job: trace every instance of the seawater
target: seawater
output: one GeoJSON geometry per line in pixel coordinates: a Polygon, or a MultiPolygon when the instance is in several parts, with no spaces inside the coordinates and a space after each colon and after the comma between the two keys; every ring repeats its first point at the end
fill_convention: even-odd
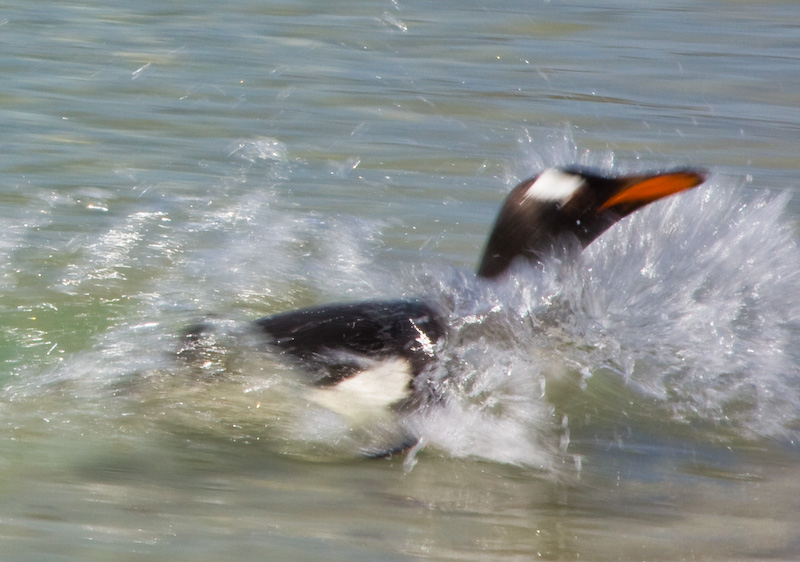
{"type": "Polygon", "coordinates": [[[0,154],[0,305],[4,337],[0,341],[0,547],[4,560],[432,559],[795,560],[800,545],[796,528],[800,331],[796,132],[800,127],[796,6],[792,3],[512,3],[351,2],[237,2],[12,3],[0,17],[3,149],[0,154]],[[360,454],[392,428],[357,426],[314,403],[296,372],[252,346],[243,327],[259,316],[326,302],[421,296],[445,309],[452,328],[441,366],[447,401],[402,419],[423,436],[419,448],[388,460],[364,460],[360,454]],[[687,165],[708,167],[711,179],[698,189],[652,206],[618,224],[573,262],[552,259],[541,270],[519,266],[507,280],[490,285],[471,274],[499,204],[514,182],[557,164],[581,164],[617,173],[687,165]],[[175,357],[185,327],[208,317],[220,328],[218,344],[190,365],[175,357]]]}

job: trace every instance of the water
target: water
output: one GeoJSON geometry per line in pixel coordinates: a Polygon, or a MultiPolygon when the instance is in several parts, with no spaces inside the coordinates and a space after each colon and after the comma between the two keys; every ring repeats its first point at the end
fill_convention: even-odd
{"type": "Polygon", "coordinates": [[[400,1],[169,3],[119,1],[111,3],[11,2],[0,15],[2,131],[0,158],[0,324],[0,494],[0,548],[3,560],[531,560],[796,560],[800,547],[797,525],[800,293],[800,257],[797,252],[800,85],[799,6],[792,2],[629,3],[400,1]],[[367,462],[358,452],[386,428],[357,427],[320,407],[285,366],[251,349],[239,328],[258,316],[324,302],[417,296],[433,299],[448,311],[457,343],[445,349],[443,368],[458,375],[445,404],[405,419],[423,434],[423,446],[404,456],[367,462]],[[609,231],[574,264],[551,262],[542,272],[519,268],[510,280],[492,286],[471,275],[500,201],[515,182],[547,166],[572,162],[617,171],[691,165],[712,169],[710,181],[696,191],[650,207],[609,231]],[[175,359],[181,329],[209,315],[219,324],[222,342],[198,365],[175,359]]]}

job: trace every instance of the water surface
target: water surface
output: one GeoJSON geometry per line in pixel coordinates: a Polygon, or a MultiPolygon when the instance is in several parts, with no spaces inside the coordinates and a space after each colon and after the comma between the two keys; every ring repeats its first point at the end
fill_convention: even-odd
{"type": "Polygon", "coordinates": [[[0,260],[0,361],[0,545],[4,560],[532,560],[796,560],[800,547],[796,522],[800,393],[800,257],[797,252],[797,138],[800,127],[800,6],[793,2],[508,2],[504,3],[403,1],[170,3],[121,0],[114,2],[11,2],[1,15],[0,260]],[[263,315],[319,303],[420,295],[446,308],[458,343],[444,352],[443,368],[456,375],[446,403],[409,419],[424,437],[419,449],[387,460],[363,460],[359,453],[387,429],[358,427],[317,405],[288,366],[250,347],[240,327],[263,315]],[[608,232],[574,264],[551,262],[542,272],[520,267],[508,281],[489,286],[471,274],[501,199],[517,181],[557,164],[580,164],[616,172],[699,165],[713,172],[703,188],[650,207],[608,232]],[[209,315],[220,327],[221,342],[198,365],[175,359],[183,329],[209,315]]]}

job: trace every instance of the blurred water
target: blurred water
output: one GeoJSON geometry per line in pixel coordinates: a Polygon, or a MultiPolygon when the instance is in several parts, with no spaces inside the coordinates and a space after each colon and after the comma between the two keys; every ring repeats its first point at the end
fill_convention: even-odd
{"type": "Polygon", "coordinates": [[[507,2],[503,4],[404,1],[171,3],[119,2],[11,2],[0,15],[0,134],[0,319],[0,495],[0,546],[4,560],[432,559],[795,560],[800,549],[797,526],[800,288],[796,201],[800,115],[800,6],[793,2],[507,2]],[[446,404],[405,419],[423,435],[423,446],[406,457],[366,462],[357,453],[380,429],[355,427],[315,404],[286,367],[250,348],[239,327],[262,315],[323,302],[424,295],[447,309],[457,344],[444,351],[443,369],[455,376],[446,404]],[[611,230],[574,264],[551,263],[541,272],[520,268],[508,282],[487,286],[471,274],[498,205],[513,183],[547,166],[574,162],[616,172],[692,164],[714,171],[705,187],[647,209],[611,230]],[[208,314],[218,319],[223,340],[202,365],[183,365],[173,356],[182,329],[208,314]]]}

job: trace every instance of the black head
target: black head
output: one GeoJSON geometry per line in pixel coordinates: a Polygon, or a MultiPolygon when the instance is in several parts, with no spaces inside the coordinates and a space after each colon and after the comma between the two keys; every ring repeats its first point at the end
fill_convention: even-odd
{"type": "Polygon", "coordinates": [[[533,178],[523,181],[514,188],[504,202],[489,238],[477,272],[480,277],[493,278],[503,274],[515,259],[522,257],[537,263],[556,248],[563,246],[566,238],[572,237],[585,247],[620,219],[647,204],[667,196],[696,186],[705,181],[705,174],[694,170],[680,170],[658,173],[611,177],[576,168],[551,168],[533,178]]]}

